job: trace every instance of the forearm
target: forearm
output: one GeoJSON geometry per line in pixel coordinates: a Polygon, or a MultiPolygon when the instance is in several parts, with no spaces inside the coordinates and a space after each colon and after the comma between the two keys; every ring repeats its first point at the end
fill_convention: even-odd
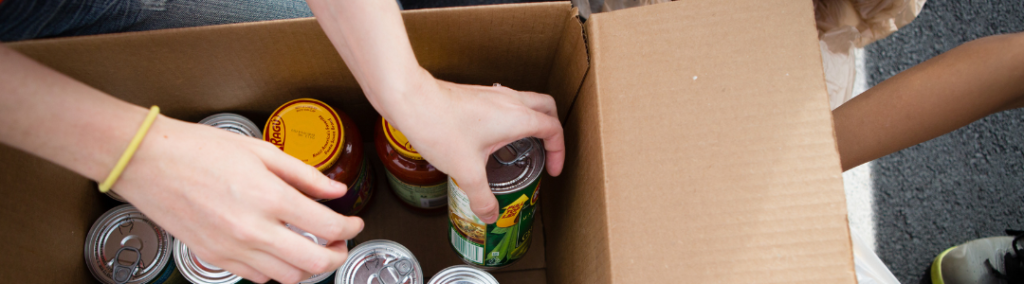
{"type": "Polygon", "coordinates": [[[390,109],[403,107],[404,96],[421,87],[420,85],[429,82],[432,77],[420,67],[413,52],[396,2],[392,0],[308,0],[307,2],[324,31],[343,59],[359,83],[371,104],[386,117],[390,117],[390,109]]]}
{"type": "Polygon", "coordinates": [[[0,142],[44,158],[94,180],[105,178],[131,139],[145,115],[146,109],[118,100],[42,65],[0,44],[0,122],[0,142]]]}
{"type": "Polygon", "coordinates": [[[1024,33],[984,38],[970,42],[911,68],[879,84],[833,111],[837,141],[844,171],[861,164],[931,139],[959,128],[995,112],[1024,106],[1024,33]]]}

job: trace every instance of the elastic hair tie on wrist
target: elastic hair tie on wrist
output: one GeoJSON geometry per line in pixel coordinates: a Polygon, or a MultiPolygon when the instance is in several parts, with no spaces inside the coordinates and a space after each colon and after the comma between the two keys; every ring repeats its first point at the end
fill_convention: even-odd
{"type": "Polygon", "coordinates": [[[159,114],[159,107],[155,105],[151,107],[145,119],[128,146],[107,178],[98,186],[101,193],[107,193],[118,179],[137,150],[143,139],[159,114]]]}

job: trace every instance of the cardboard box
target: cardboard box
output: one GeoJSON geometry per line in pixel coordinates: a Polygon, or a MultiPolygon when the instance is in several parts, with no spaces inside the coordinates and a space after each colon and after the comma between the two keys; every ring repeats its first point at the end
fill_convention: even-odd
{"type": "MultiPolygon", "coordinates": [[[[494,275],[507,283],[855,283],[839,163],[822,70],[811,1],[688,0],[599,14],[582,25],[567,2],[403,11],[411,42],[422,65],[439,78],[456,82],[489,85],[496,82],[513,88],[547,93],[556,98],[569,149],[563,176],[547,179],[542,192],[543,216],[534,246],[523,261],[494,275]]],[[[216,112],[235,111],[262,123],[279,104],[298,97],[316,97],[351,115],[368,140],[375,112],[313,18],[279,21],[10,43],[14,49],[98,89],[140,106],[160,105],[168,116],[194,122],[216,112]]],[[[82,260],[83,239],[94,219],[115,203],[96,191],[94,182],[26,153],[0,145],[1,226],[0,279],[32,283],[80,283],[93,281],[82,260]]],[[[364,217],[368,224],[360,239],[390,238],[410,246],[429,275],[459,261],[443,237],[445,216],[417,216],[400,207],[383,180],[364,217]]]]}

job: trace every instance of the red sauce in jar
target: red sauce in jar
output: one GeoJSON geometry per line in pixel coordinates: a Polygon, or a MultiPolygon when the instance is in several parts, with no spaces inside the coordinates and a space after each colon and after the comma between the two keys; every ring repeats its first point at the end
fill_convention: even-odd
{"type": "Polygon", "coordinates": [[[322,200],[321,203],[344,215],[354,215],[361,211],[372,195],[375,181],[373,171],[364,154],[361,136],[353,121],[346,114],[336,111],[325,103],[312,99],[297,99],[282,105],[270,117],[264,129],[264,139],[277,146],[285,152],[322,171],[327,177],[343,183],[349,187],[347,193],[342,197],[330,200],[322,200]]]}
{"type": "Polygon", "coordinates": [[[382,118],[375,125],[375,146],[379,157],[385,166],[388,182],[393,191],[404,204],[421,213],[443,213],[447,205],[447,175],[437,169],[422,157],[409,142],[404,135],[382,118]]]}

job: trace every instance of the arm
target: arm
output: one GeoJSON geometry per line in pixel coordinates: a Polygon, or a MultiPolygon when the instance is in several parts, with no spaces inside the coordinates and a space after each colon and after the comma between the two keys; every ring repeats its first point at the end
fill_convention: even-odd
{"type": "Polygon", "coordinates": [[[1024,106],[1024,33],[988,37],[969,42],[902,72],[872,88],[833,111],[836,135],[843,171],[861,164],[945,134],[993,113],[1024,106]]]}
{"type": "MultiPolygon", "coordinates": [[[[296,282],[310,276],[303,271],[318,273],[340,266],[346,259],[345,242],[334,242],[326,248],[315,245],[285,227],[282,223],[290,223],[332,241],[349,240],[363,228],[362,219],[341,216],[309,199],[295,188],[315,197],[334,198],[344,194],[345,186],[329,179],[315,169],[289,156],[266,142],[208,127],[159,116],[113,189],[176,237],[185,242],[205,260],[249,279],[264,283],[270,276],[286,282],[296,282]]],[[[144,108],[121,101],[45,67],[0,44],[0,122],[0,142],[44,158],[95,181],[105,179],[137,130],[147,112],[144,108]]]]}
{"type": "Polygon", "coordinates": [[[546,165],[549,174],[556,176],[560,173],[564,158],[564,142],[553,99],[549,96],[530,92],[519,92],[506,88],[461,85],[437,80],[419,65],[411,48],[397,4],[392,0],[306,0],[327,35],[355,76],[371,104],[390,122],[400,129],[431,164],[456,179],[469,196],[472,210],[485,222],[492,223],[497,219],[498,205],[487,183],[484,167],[489,155],[502,146],[524,137],[533,136],[544,140],[547,153],[546,165]],[[366,27],[367,23],[373,23],[372,29],[366,27]]]}

